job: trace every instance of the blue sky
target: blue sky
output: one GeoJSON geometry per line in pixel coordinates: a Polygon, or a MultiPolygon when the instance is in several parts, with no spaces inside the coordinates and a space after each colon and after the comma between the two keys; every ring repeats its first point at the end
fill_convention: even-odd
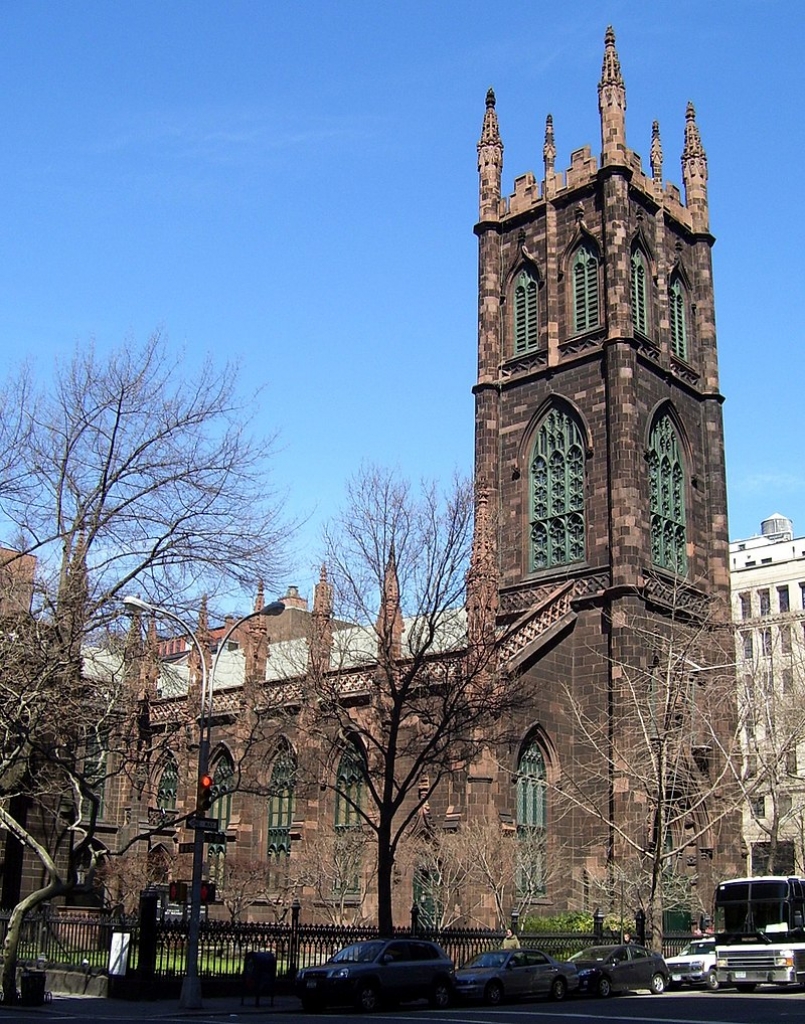
{"type": "Polygon", "coordinates": [[[0,334],[7,360],[31,354],[41,372],[91,338],[100,350],[160,329],[192,359],[203,354],[240,358],[246,383],[263,387],[263,425],[282,434],[274,482],[288,493],[289,510],[310,520],[299,537],[295,583],[307,594],[316,573],[319,524],[340,504],[345,480],[366,460],[393,467],[413,479],[471,471],[476,332],[476,150],[487,88],[494,85],[505,151],[504,190],[526,169],[541,177],[544,116],[553,113],[560,169],[584,143],[600,151],[597,97],[605,27],[613,24],[626,85],[628,142],[647,162],[652,119],[661,121],[665,177],[679,184],[685,105],[693,100],[708,159],[722,389],[724,393],[731,537],[750,536],[773,510],[792,516],[798,535],[805,533],[805,490],[798,437],[804,363],[801,319],[803,291],[802,200],[805,13],[794,0],[528,3],[335,1],[41,2],[6,0],[0,7],[0,210],[0,334]]]}

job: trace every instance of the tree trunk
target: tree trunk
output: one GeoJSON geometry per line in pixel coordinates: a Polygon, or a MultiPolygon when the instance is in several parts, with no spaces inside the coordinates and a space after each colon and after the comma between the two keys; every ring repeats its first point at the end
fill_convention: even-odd
{"type": "Polygon", "coordinates": [[[66,891],[66,887],[59,882],[52,882],[47,886],[30,894],[13,908],[9,919],[7,931],[3,946],[3,957],[2,980],[3,1002],[6,1006],[16,1003],[17,999],[16,976],[19,945],[22,926],[29,911],[34,909],[53,897],[66,891]]]}
{"type": "Polygon", "coordinates": [[[378,849],[377,860],[378,923],[379,932],[382,937],[390,937],[393,932],[392,883],[394,856],[391,847],[390,835],[391,831],[389,823],[381,821],[377,836],[378,849]]]}

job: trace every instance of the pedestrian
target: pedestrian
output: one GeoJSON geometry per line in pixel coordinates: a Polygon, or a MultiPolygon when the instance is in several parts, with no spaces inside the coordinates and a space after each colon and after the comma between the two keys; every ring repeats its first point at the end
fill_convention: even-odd
{"type": "Polygon", "coordinates": [[[631,934],[628,930],[623,933],[623,944],[630,944],[632,940],[631,934]]]}
{"type": "Polygon", "coordinates": [[[520,948],[519,938],[514,934],[511,928],[507,928],[505,936],[502,944],[502,948],[507,949],[515,949],[520,948]]]}

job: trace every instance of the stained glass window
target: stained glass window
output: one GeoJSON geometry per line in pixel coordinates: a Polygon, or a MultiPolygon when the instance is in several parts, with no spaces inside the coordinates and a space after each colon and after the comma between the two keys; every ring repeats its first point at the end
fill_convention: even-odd
{"type": "Polygon", "coordinates": [[[575,419],[567,412],[560,409],[552,409],[539,426],[532,455],[530,483],[531,488],[530,526],[532,571],[585,560],[585,459],[582,433],[575,419]]]}
{"type": "Polygon", "coordinates": [[[572,262],[573,308],[573,333],[580,333],[599,326],[599,263],[597,255],[589,244],[583,244],[577,249],[572,262]]]}
{"type": "Polygon", "coordinates": [[[517,887],[520,892],[533,896],[544,894],[546,873],[545,854],[547,831],[547,783],[544,756],[538,744],[532,741],[521,754],[518,766],[516,822],[519,845],[517,876],[517,887]]]}
{"type": "Polygon", "coordinates": [[[537,298],[538,287],[537,282],[530,272],[524,269],[518,277],[514,292],[514,354],[519,355],[537,348],[538,339],[537,298]]]}
{"type": "Polygon", "coordinates": [[[651,557],[652,563],[681,575],[687,574],[687,550],[685,494],[685,472],[680,443],[675,429],[669,417],[665,414],[656,423],[651,432],[649,446],[650,502],[651,536],[651,557]]]}

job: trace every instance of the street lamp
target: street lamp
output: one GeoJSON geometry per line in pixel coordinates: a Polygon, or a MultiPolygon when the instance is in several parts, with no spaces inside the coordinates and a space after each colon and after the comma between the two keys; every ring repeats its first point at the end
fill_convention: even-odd
{"type": "MultiPolygon", "coordinates": [[[[213,707],[215,673],[220,655],[233,632],[246,621],[259,616],[278,616],[286,609],[282,601],[273,602],[240,618],[229,627],[220,641],[208,674],[205,654],[192,627],[176,613],[133,596],[123,598],[123,604],[128,608],[162,615],[176,622],[192,643],[199,658],[201,669],[201,699],[199,721],[199,746],[197,782],[208,775],[209,764],[211,719],[213,707]]],[[[186,971],[181,990],[179,1005],[181,1009],[197,1009],[202,1007],[201,990],[198,966],[201,907],[201,894],[204,851],[204,830],[194,819],[193,856],[186,971]]]]}

